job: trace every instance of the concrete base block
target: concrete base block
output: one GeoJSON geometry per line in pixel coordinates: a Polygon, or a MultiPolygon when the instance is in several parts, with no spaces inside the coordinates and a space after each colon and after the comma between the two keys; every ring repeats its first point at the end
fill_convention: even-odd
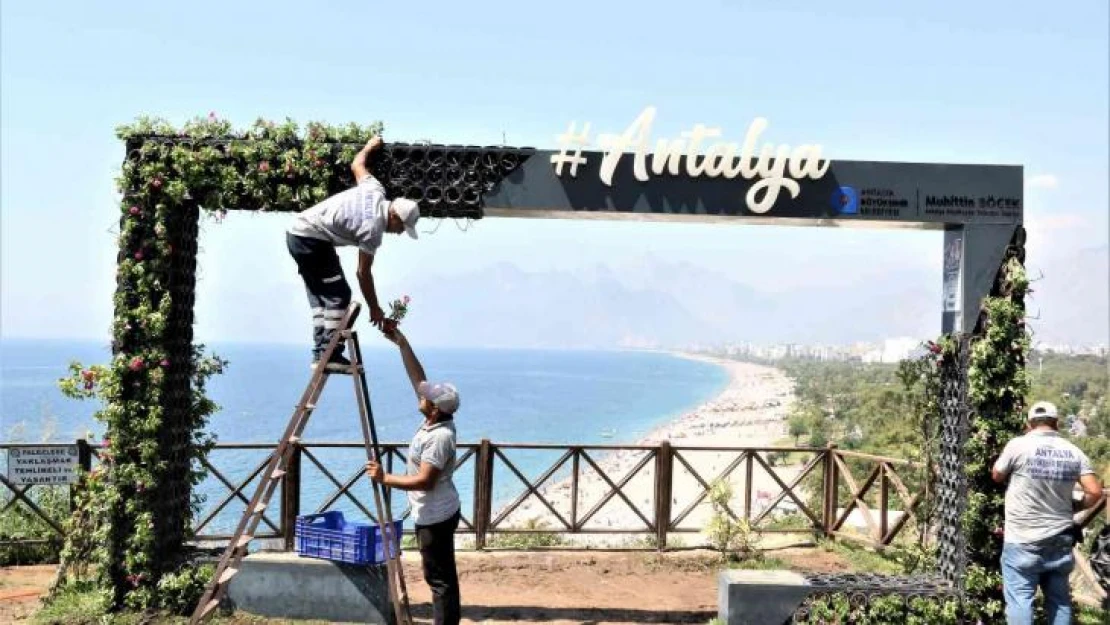
{"type": "Polygon", "coordinates": [[[718,588],[718,617],[729,625],[781,625],[787,622],[813,589],[802,575],[791,571],[755,570],[728,570],[720,572],[718,588]]]}
{"type": "Polygon", "coordinates": [[[227,595],[232,606],[236,609],[267,617],[326,620],[348,623],[370,623],[386,625],[397,625],[390,600],[386,565],[357,566],[317,559],[300,557],[295,553],[256,553],[244,558],[240,571],[231,581],[227,595]]]}

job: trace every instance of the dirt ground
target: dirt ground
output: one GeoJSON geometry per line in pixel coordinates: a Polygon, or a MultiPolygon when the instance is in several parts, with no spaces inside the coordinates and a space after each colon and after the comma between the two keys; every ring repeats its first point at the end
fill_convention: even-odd
{"type": "Polygon", "coordinates": [[[52,581],[55,573],[55,567],[51,565],[32,565],[34,566],[0,567],[0,623],[17,623],[25,620],[38,609],[40,597],[52,581]]]}
{"type": "MultiPolygon", "coordinates": [[[[528,621],[557,624],[600,623],[705,623],[717,615],[717,568],[714,558],[704,553],[635,554],[580,553],[460,554],[459,569],[463,603],[463,623],[513,623],[528,621]]],[[[794,568],[816,571],[846,570],[847,566],[834,554],[808,549],[773,553],[794,568]]],[[[419,563],[406,563],[406,577],[415,621],[431,623],[430,593],[420,576],[419,563]]]]}
{"type": "MultiPolygon", "coordinates": [[[[717,567],[712,555],[705,552],[680,552],[667,554],[592,552],[458,553],[458,566],[462,591],[463,623],[502,623],[541,622],[550,624],[705,623],[716,615],[717,567]]],[[[52,579],[53,566],[0,567],[0,623],[15,623],[28,619],[39,606],[39,597],[52,579]]],[[[839,555],[818,549],[787,549],[767,554],[785,562],[788,568],[817,572],[845,571],[849,566],[839,555]]],[[[419,557],[404,559],[406,581],[415,622],[431,623],[430,593],[422,578],[419,557]]],[[[245,616],[224,621],[232,623],[277,623],[245,616]]]]}

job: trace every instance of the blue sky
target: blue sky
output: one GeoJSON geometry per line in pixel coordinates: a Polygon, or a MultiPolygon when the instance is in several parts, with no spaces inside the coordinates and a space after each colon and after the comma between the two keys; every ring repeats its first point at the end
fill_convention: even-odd
{"type": "MultiPolygon", "coordinates": [[[[4,336],[106,337],[114,283],[116,199],[113,179],[123,154],[113,128],[145,113],[178,122],[213,111],[242,125],[261,118],[386,123],[386,139],[549,146],[570,120],[590,121],[596,129],[619,131],[648,104],[659,108],[656,135],[672,135],[696,122],[718,126],[738,138],[756,115],[769,118],[768,142],[821,144],[830,158],[1024,164],[1031,264],[1107,242],[1108,10],[1105,0],[1075,0],[1064,9],[1041,2],[670,2],[602,3],[598,2],[246,3],[4,3],[0,9],[0,278],[3,284],[0,329],[4,336]]],[[[448,221],[418,242],[388,239],[376,266],[384,297],[401,293],[408,280],[510,262],[526,270],[568,270],[652,254],[713,268],[767,291],[843,281],[847,293],[865,283],[868,273],[928,269],[940,283],[940,235],[924,232],[488,219],[462,230],[448,221]]],[[[226,222],[205,224],[197,328],[201,339],[260,339],[306,323],[300,284],[280,236],[288,217],[233,214],[226,222]],[[230,336],[221,319],[242,316],[260,299],[277,325],[259,324],[255,336],[230,336]]]]}

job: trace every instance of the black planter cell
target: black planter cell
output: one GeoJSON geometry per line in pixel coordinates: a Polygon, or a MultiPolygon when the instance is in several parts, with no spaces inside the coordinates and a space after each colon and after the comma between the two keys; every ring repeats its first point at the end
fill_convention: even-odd
{"type": "Polygon", "coordinates": [[[427,187],[424,194],[423,203],[430,206],[434,206],[440,203],[444,196],[444,189],[437,185],[427,187]]]}
{"type": "Polygon", "coordinates": [[[427,163],[429,167],[436,168],[443,167],[445,155],[443,151],[439,149],[430,149],[427,154],[427,163]]]}

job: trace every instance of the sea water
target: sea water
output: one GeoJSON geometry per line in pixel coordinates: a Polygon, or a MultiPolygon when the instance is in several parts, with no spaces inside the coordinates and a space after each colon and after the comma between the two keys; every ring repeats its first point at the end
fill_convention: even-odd
{"type": "MultiPolygon", "coordinates": [[[[428,349],[418,349],[418,355],[430,380],[453,382],[460,390],[461,406],[455,418],[459,444],[476,443],[484,438],[496,443],[631,444],[655,428],[716,395],[728,382],[727,373],[718,366],[658,352],[513,349],[428,349]]],[[[109,358],[108,345],[91,342],[6,339],[0,341],[0,442],[71,442],[78,438],[100,441],[106,428],[92,416],[99,403],[66,399],[56,388],[70,361],[105,363],[109,358]]],[[[220,407],[208,426],[221,443],[277,443],[311,375],[306,347],[294,344],[214,344],[207,349],[230,362],[225,372],[209,382],[209,395],[220,407]]],[[[398,350],[390,344],[375,345],[368,341],[364,348],[374,421],[380,442],[407,444],[421,422],[414,393],[406,377],[398,350]]],[[[311,457],[302,457],[301,513],[313,513],[361,469],[366,457],[362,448],[310,448],[311,457]]],[[[332,376],[302,437],[304,442],[362,442],[362,435],[351,377],[332,376]]],[[[212,465],[236,486],[266,458],[269,449],[216,449],[209,455],[212,465]]],[[[504,450],[505,455],[529,480],[535,480],[564,453],[552,450],[504,450]]],[[[328,506],[356,521],[365,518],[356,500],[373,512],[372,492],[364,477],[349,489],[355,499],[343,496],[328,506]]],[[[494,476],[495,510],[524,489],[523,483],[498,459],[494,476]]],[[[455,478],[467,519],[473,510],[474,458],[461,464],[455,478]]],[[[231,531],[243,510],[242,502],[235,500],[214,516],[204,532],[231,531]]],[[[200,517],[204,520],[230,491],[213,475],[198,490],[207,498],[200,517]]],[[[394,505],[404,507],[403,493],[395,493],[394,505]]],[[[399,459],[394,459],[394,472],[404,472],[399,459]]],[[[254,488],[247,488],[243,495],[249,499],[254,488]]]]}

